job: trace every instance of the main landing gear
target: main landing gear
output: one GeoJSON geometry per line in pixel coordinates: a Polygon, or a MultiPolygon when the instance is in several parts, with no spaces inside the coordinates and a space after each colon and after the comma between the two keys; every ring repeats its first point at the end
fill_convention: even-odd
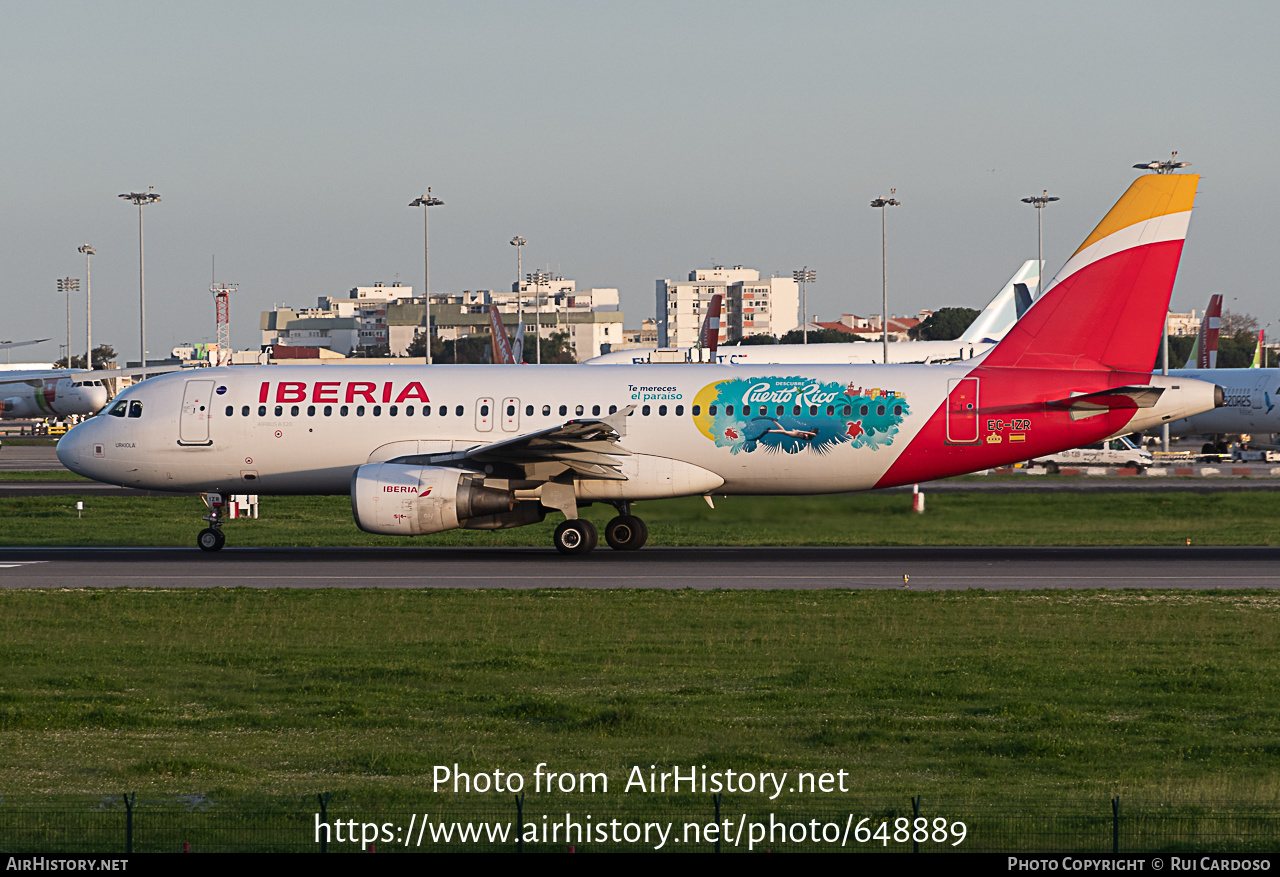
{"type": "MultiPolygon", "coordinates": [[[[641,519],[630,514],[627,504],[619,504],[620,514],[607,523],[604,532],[605,540],[611,549],[622,551],[632,551],[640,549],[647,541],[648,534],[647,527],[641,519]]],[[[563,555],[581,555],[591,552],[598,544],[598,533],[596,527],[589,521],[579,518],[562,522],[555,530],[553,542],[557,550],[563,555]]]]}
{"type": "Polygon", "coordinates": [[[213,493],[208,493],[201,495],[203,500],[210,510],[209,514],[203,516],[203,520],[208,521],[210,526],[200,531],[197,537],[197,545],[202,551],[213,552],[221,550],[225,544],[226,538],[222,530],[222,526],[226,504],[221,494],[213,493]]]}

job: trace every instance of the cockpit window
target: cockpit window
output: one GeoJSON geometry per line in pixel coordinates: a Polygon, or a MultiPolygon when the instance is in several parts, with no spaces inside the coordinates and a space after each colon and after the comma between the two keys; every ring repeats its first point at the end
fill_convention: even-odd
{"type": "Polygon", "coordinates": [[[131,418],[141,418],[143,411],[143,402],[136,400],[131,400],[129,403],[129,409],[128,416],[131,418]]]}
{"type": "Polygon", "coordinates": [[[112,416],[118,417],[122,417],[126,416],[128,406],[128,402],[124,400],[121,400],[112,407],[108,413],[112,416]]]}

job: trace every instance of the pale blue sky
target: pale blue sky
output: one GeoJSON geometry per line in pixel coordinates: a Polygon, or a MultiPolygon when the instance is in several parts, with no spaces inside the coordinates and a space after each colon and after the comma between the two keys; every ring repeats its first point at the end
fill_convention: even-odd
{"type": "MultiPolygon", "coordinates": [[[[447,203],[431,210],[433,290],[506,287],[515,277],[514,234],[526,236],[525,270],[546,265],[586,286],[617,286],[631,326],[654,311],[654,281],[716,262],[787,273],[806,264],[820,273],[808,302],[822,316],[880,311],[880,214],[867,203],[893,186],[903,204],[888,216],[891,311],[951,305],[981,306],[1035,248],[1035,211],[1018,201],[1045,188],[1064,199],[1046,210],[1046,259],[1055,271],[1135,175],[1130,165],[1179,151],[1204,177],[1174,300],[1175,309],[1201,308],[1212,291],[1224,292],[1230,307],[1280,322],[1271,282],[1277,271],[1276,221],[1280,7],[1273,3],[708,3],[688,2],[56,3],[5,1],[0,46],[4,173],[0,289],[7,303],[1,337],[65,336],[65,312],[54,278],[85,274],[77,245],[94,244],[95,338],[137,358],[137,211],[115,195],[153,185],[164,201],[146,210],[148,339],[153,355],[214,334],[209,258],[216,253],[219,280],[240,283],[231,326],[236,346],[256,345],[258,311],[278,301],[300,306],[375,281],[422,284],[421,211],[405,206],[428,186],[447,203]]],[[[73,308],[73,348],[83,344],[83,297],[73,308]]],[[[54,359],[52,343],[32,349],[31,358],[54,359]]]]}

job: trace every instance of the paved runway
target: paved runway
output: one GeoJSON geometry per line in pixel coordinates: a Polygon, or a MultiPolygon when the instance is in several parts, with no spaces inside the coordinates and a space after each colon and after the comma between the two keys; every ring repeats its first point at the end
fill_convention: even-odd
{"type": "Polygon", "coordinates": [[[604,549],[582,558],[563,558],[549,548],[273,549],[228,548],[217,554],[203,554],[197,549],[0,549],[0,588],[66,587],[437,588],[499,589],[512,588],[902,589],[905,574],[912,590],[1152,588],[1195,589],[1280,588],[1280,548],[1179,546],[1160,548],[649,548],[633,554],[604,549]]]}

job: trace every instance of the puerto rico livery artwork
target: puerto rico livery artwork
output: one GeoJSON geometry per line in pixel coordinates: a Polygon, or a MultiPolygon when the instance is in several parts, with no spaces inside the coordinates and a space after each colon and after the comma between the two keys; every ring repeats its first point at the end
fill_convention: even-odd
{"type": "Polygon", "coordinates": [[[809,451],[824,455],[840,445],[874,449],[890,446],[910,409],[902,392],[835,382],[821,382],[805,376],[757,377],[721,381],[704,387],[694,399],[693,420],[700,432],[720,447],[727,447],[734,454],[759,450],[792,454],[809,451]]]}
{"type": "Polygon", "coordinates": [[[638,550],[648,537],[634,502],[679,496],[831,493],[921,482],[1033,458],[1207,411],[1221,404],[1222,392],[1213,382],[1151,373],[1194,199],[1197,176],[1150,175],[1136,180],[1002,341],[984,355],[946,364],[751,366],[711,364],[564,366],[496,365],[236,366],[154,378],[128,389],[101,415],[72,429],[59,443],[58,457],[71,470],[101,481],[154,490],[202,492],[211,509],[196,544],[211,552],[225,544],[221,506],[225,494],[350,494],[355,524],[369,532],[417,537],[456,528],[497,529],[541,522],[549,512],[563,515],[552,542],[564,554],[593,550],[600,534],[615,550],[638,550]],[[601,533],[577,512],[586,503],[608,503],[619,511],[601,533]]]}

